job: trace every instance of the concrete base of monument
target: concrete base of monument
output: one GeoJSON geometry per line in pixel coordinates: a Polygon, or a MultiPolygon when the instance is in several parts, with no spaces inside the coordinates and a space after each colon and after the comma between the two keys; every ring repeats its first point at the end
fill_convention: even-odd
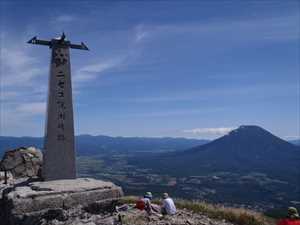
{"type": "Polygon", "coordinates": [[[4,191],[2,198],[6,217],[7,224],[13,225],[30,224],[36,224],[33,222],[39,220],[42,218],[49,216],[49,212],[58,212],[56,211],[75,208],[79,206],[93,213],[100,213],[112,211],[117,202],[123,195],[121,187],[117,186],[110,182],[106,182],[90,178],[77,178],[79,179],[61,180],[57,180],[42,182],[36,182],[28,183],[25,185],[18,184],[11,190],[4,191]]]}

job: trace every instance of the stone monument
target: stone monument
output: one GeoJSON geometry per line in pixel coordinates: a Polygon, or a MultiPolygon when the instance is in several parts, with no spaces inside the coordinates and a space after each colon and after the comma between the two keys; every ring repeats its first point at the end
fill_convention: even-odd
{"type": "Polygon", "coordinates": [[[107,211],[113,211],[115,205],[123,195],[122,188],[112,183],[90,178],[76,178],[74,139],[71,78],[69,48],[87,50],[89,49],[83,44],[79,45],[72,44],[66,40],[63,32],[61,37],[50,41],[40,40],[35,37],[31,39],[28,43],[49,46],[52,51],[50,71],[47,112],[46,129],[44,152],[42,171],[44,181],[31,179],[16,181],[12,184],[6,185],[0,189],[0,224],[15,225],[28,225],[45,224],[44,222],[50,220],[58,220],[60,224],[73,224],[66,221],[72,220],[72,212],[82,212],[85,216],[87,213],[100,214],[107,211]]]}
{"type": "Polygon", "coordinates": [[[75,49],[88,50],[87,46],[83,42],[79,45],[73,44],[67,40],[64,32],[61,37],[54,39],[50,41],[40,40],[35,37],[28,41],[28,43],[33,44],[49,46],[52,52],[51,57],[48,93],[47,113],[46,122],[46,127],[44,147],[44,159],[42,175],[45,180],[68,179],[75,179],[76,177],[75,153],[74,136],[73,108],[72,101],[71,69],[70,66],[70,56],[69,49],[71,48],[75,49]]]}

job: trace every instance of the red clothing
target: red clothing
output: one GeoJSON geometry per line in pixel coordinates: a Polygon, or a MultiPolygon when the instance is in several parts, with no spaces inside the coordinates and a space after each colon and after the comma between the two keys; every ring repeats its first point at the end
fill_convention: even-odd
{"type": "Polygon", "coordinates": [[[277,225],[300,225],[300,219],[283,219],[279,221],[277,225]]]}
{"type": "Polygon", "coordinates": [[[146,198],[141,198],[143,199],[139,199],[136,203],[135,209],[136,208],[137,208],[141,210],[151,211],[151,203],[150,199],[146,198]]]}
{"type": "Polygon", "coordinates": [[[139,199],[136,203],[135,209],[136,208],[140,210],[144,210],[146,206],[144,201],[141,199],[139,199]]]}

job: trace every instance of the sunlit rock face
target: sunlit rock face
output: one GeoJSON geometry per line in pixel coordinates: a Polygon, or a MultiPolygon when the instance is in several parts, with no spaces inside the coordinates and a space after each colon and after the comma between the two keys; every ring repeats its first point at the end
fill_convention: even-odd
{"type": "Polygon", "coordinates": [[[15,179],[23,177],[35,177],[40,175],[40,173],[43,161],[43,156],[41,150],[38,149],[34,147],[32,147],[26,148],[22,147],[13,150],[7,151],[4,155],[2,160],[1,163],[2,170],[8,171],[15,179]]]}

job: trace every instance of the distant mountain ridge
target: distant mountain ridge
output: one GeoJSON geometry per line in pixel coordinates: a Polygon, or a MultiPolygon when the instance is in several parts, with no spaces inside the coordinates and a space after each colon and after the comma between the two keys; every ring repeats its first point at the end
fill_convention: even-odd
{"type": "Polygon", "coordinates": [[[296,139],[298,140],[290,140],[289,142],[295,145],[300,146],[300,139],[296,139]]]}
{"type": "Polygon", "coordinates": [[[161,176],[168,176],[176,179],[177,183],[172,189],[176,188],[176,194],[180,194],[184,193],[185,197],[192,198],[200,198],[220,203],[234,203],[255,205],[272,206],[277,205],[286,206],[300,199],[300,191],[299,187],[300,177],[300,147],[292,144],[279,138],[262,128],[257,126],[240,126],[239,128],[222,137],[201,146],[197,146],[184,151],[173,152],[148,155],[143,157],[138,155],[129,159],[129,164],[140,169],[146,170],[151,174],[158,174],[161,176]]]}
{"type": "Polygon", "coordinates": [[[151,168],[168,174],[179,175],[201,175],[214,172],[227,171],[241,173],[258,172],[273,175],[277,177],[291,178],[300,177],[300,147],[294,145],[275,136],[261,127],[255,126],[240,126],[239,128],[232,131],[228,134],[206,144],[183,151],[179,152],[161,154],[143,161],[141,166],[151,168]]]}
{"type": "MultiPolygon", "coordinates": [[[[111,151],[116,152],[135,152],[140,151],[144,152],[151,151],[155,152],[164,151],[173,151],[182,150],[193,147],[198,145],[205,144],[209,142],[209,140],[190,139],[182,138],[171,138],[167,137],[163,138],[155,138],[133,137],[113,137],[101,135],[96,136],[86,135],[80,135],[76,137],[76,149],[78,155],[93,155],[111,151]]],[[[0,136],[0,156],[7,150],[12,149],[23,146],[35,146],[39,148],[43,148],[43,138],[39,137],[12,137],[0,136]]]]}

